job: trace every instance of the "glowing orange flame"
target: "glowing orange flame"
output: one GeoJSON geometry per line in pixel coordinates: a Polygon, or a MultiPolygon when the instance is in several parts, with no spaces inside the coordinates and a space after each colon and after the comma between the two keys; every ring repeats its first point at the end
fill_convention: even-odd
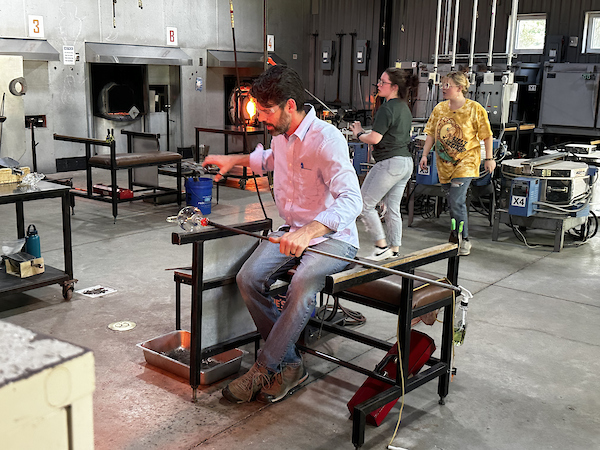
{"type": "Polygon", "coordinates": [[[250,121],[253,121],[256,115],[256,103],[255,99],[250,97],[247,102],[245,108],[248,115],[250,121]]]}

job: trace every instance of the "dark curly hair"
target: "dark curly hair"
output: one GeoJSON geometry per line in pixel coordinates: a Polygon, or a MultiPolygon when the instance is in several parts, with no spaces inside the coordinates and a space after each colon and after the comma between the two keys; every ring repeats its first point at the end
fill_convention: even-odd
{"type": "Polygon", "coordinates": [[[271,67],[261,74],[254,82],[251,89],[250,94],[256,99],[258,103],[265,107],[271,107],[277,105],[281,105],[289,99],[293,99],[296,103],[297,110],[302,110],[305,97],[304,87],[301,79],[297,72],[290,68],[283,66],[277,65],[271,67]]]}

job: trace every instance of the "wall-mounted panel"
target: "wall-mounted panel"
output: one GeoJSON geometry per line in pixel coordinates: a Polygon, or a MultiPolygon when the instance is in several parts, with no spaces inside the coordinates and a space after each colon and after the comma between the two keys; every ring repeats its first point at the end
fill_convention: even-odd
{"type": "Polygon", "coordinates": [[[309,84],[313,86],[314,94],[327,104],[336,104],[357,109],[370,109],[374,91],[374,85],[380,74],[376,73],[379,38],[379,22],[380,0],[369,2],[358,0],[330,0],[318,2],[318,12],[311,15],[311,33],[313,50],[312,55],[315,60],[312,64],[313,73],[309,74],[309,84]],[[357,41],[369,41],[369,52],[366,70],[359,70],[354,67],[355,53],[357,41]],[[332,41],[336,49],[336,59],[332,62],[331,69],[321,69],[321,45],[322,41],[332,41]]]}

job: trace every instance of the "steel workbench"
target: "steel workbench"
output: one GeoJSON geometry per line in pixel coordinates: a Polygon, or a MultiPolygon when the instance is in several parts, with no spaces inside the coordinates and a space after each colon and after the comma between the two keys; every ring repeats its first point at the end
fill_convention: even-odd
{"type": "Polygon", "coordinates": [[[46,264],[44,273],[25,278],[20,278],[7,274],[4,267],[0,267],[0,295],[13,292],[17,293],[57,283],[62,285],[64,298],[70,301],[73,291],[73,285],[77,280],[73,280],[73,268],[70,211],[70,187],[41,180],[37,185],[33,186],[17,183],[0,184],[0,204],[15,204],[16,212],[17,238],[25,238],[24,202],[52,198],[61,198],[64,260],[64,272],[46,264]]]}

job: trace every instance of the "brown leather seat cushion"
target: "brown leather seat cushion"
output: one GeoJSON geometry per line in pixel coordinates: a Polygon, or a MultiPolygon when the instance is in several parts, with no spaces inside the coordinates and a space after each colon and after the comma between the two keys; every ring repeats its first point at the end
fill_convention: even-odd
{"type": "MultiPolygon", "coordinates": [[[[389,275],[389,276],[373,281],[361,284],[345,290],[346,292],[350,292],[394,305],[399,305],[402,291],[402,277],[395,275],[389,275]]],[[[447,298],[452,295],[452,291],[439,286],[427,284],[421,281],[415,280],[413,286],[413,290],[412,305],[413,309],[447,298]]],[[[422,316],[413,318],[412,325],[414,325],[421,320],[428,325],[432,325],[435,321],[439,310],[435,310],[422,316]]],[[[192,273],[189,271],[178,270],[174,272],[176,278],[185,284],[191,284],[192,273]]],[[[434,280],[439,281],[445,284],[450,284],[447,280],[424,272],[416,272],[415,275],[434,280]]]]}
{"type": "MultiPolygon", "coordinates": [[[[397,275],[391,275],[386,277],[359,285],[348,289],[346,291],[395,305],[399,305],[402,291],[402,277],[397,275]]],[[[442,299],[447,298],[452,295],[452,291],[439,286],[426,284],[420,281],[415,280],[412,301],[412,308],[421,307],[442,299]]],[[[425,323],[430,325],[434,323],[437,316],[437,311],[425,315],[420,318],[425,323]]],[[[426,273],[416,271],[415,275],[449,284],[447,280],[440,280],[442,278],[426,273]]],[[[413,324],[419,321],[419,318],[414,318],[413,324]]]]}
{"type": "MultiPolygon", "coordinates": [[[[141,153],[119,153],[115,155],[115,159],[117,167],[129,167],[139,165],[166,164],[176,162],[182,160],[182,155],[176,152],[160,151],[155,152],[141,153]]],[[[90,165],[111,167],[111,159],[110,155],[97,155],[89,158],[90,165]]]]}

